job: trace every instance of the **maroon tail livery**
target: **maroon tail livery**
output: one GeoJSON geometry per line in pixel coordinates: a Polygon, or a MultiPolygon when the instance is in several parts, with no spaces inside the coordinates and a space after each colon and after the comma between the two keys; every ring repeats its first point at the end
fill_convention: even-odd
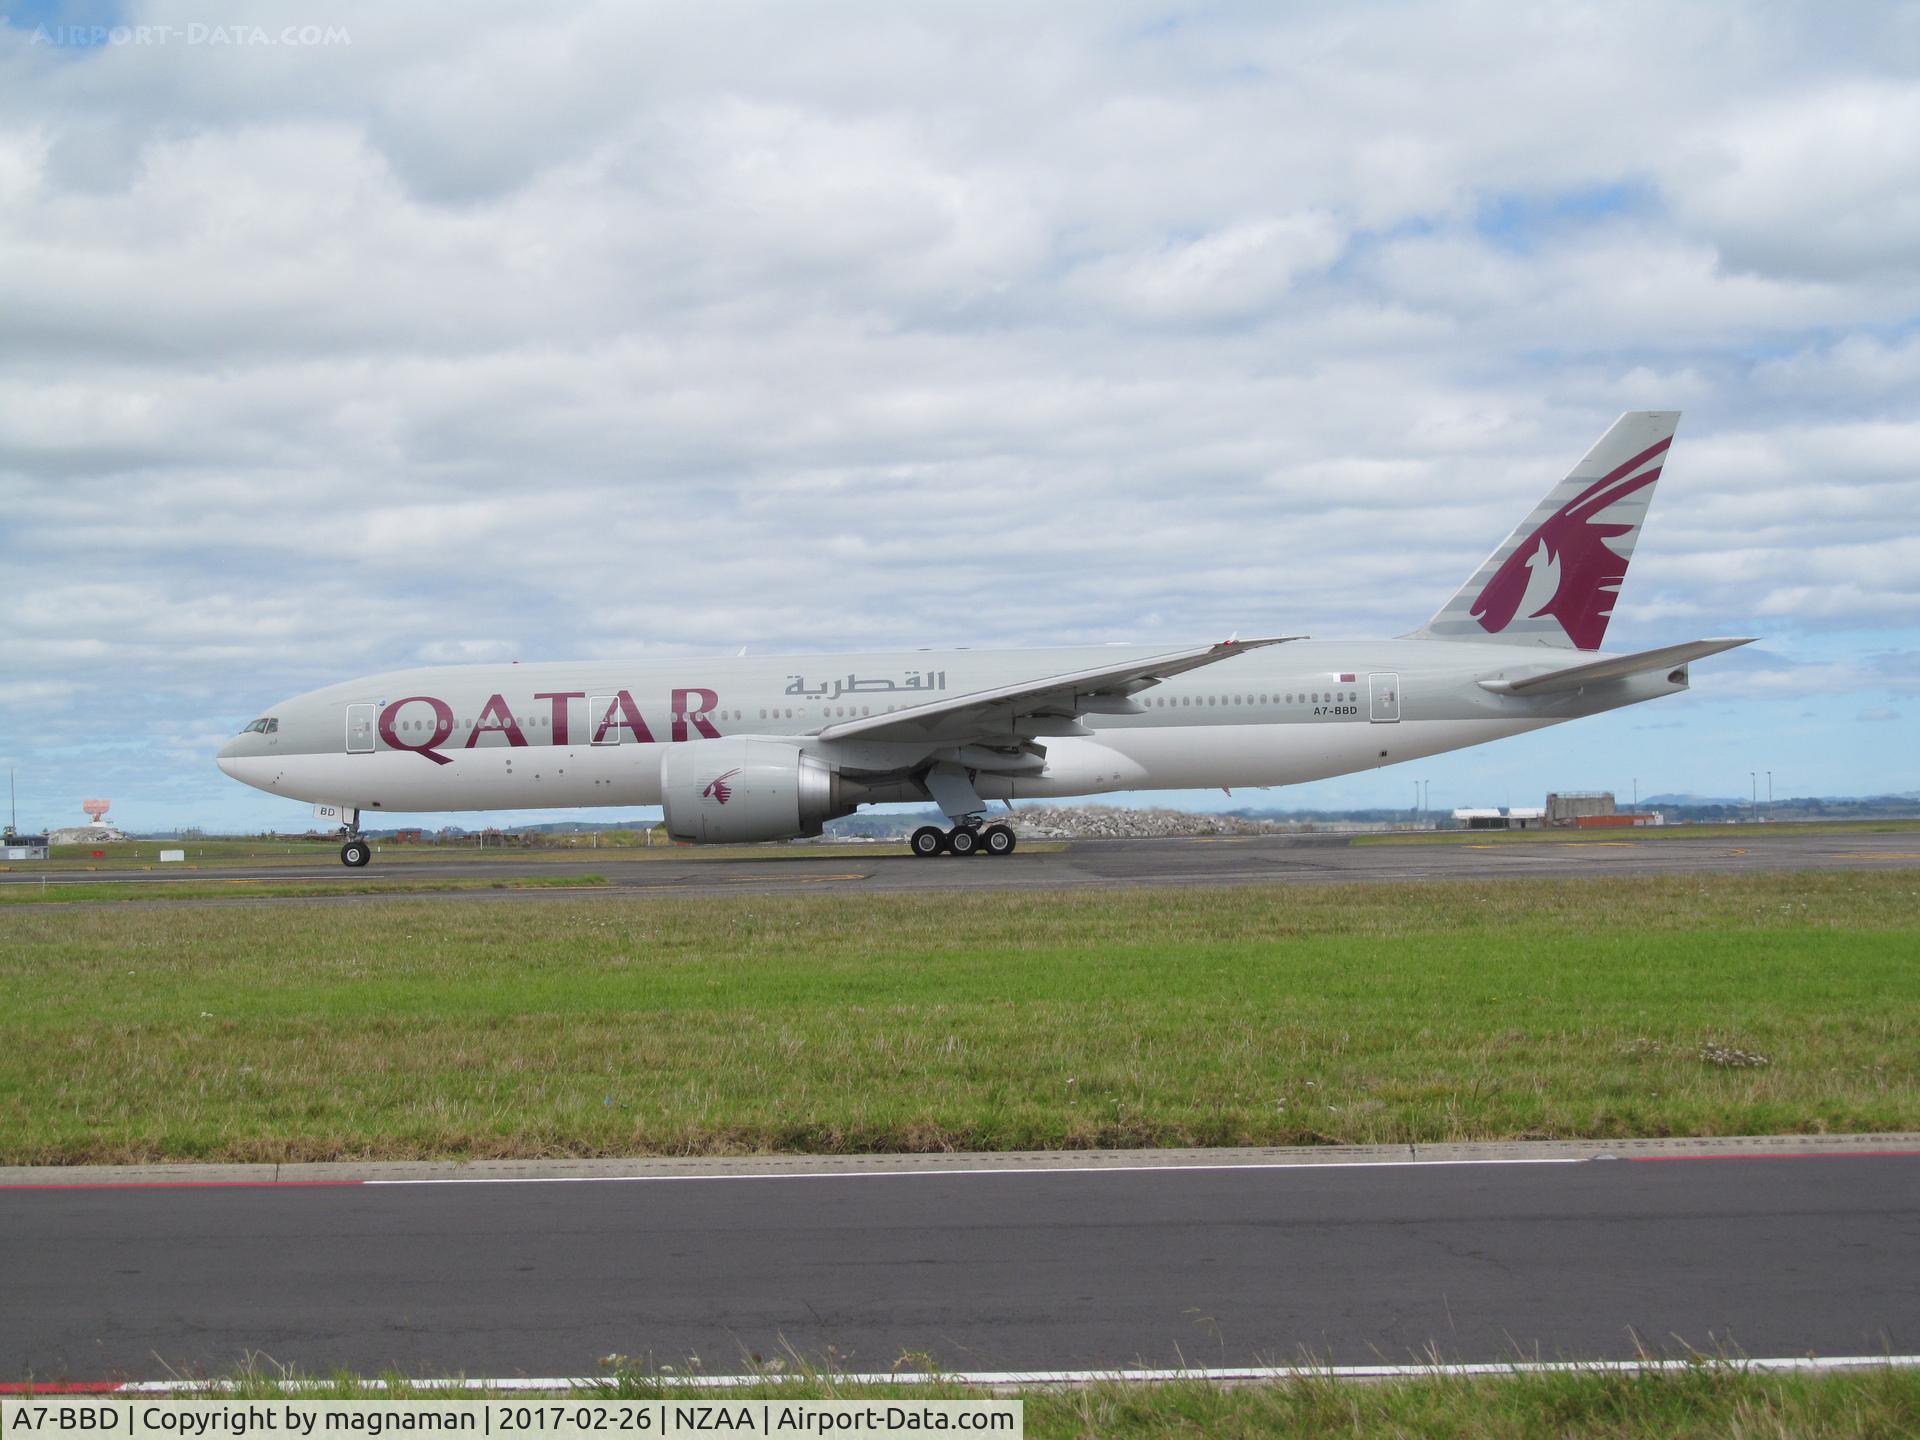
{"type": "Polygon", "coordinates": [[[1623,498],[1655,483],[1661,472],[1660,461],[1671,441],[1661,441],[1590,487],[1545,520],[1501,566],[1472,607],[1472,613],[1488,633],[1501,633],[1521,611],[1522,601],[1554,582],[1550,598],[1540,607],[1525,612],[1526,619],[1549,615],[1558,620],[1577,649],[1599,649],[1618,590],[1627,570],[1627,558],[1613,550],[1612,543],[1634,531],[1635,523],[1606,523],[1597,518],[1623,498]]]}
{"type": "Polygon", "coordinates": [[[1574,470],[1507,539],[1420,633],[1435,638],[1502,641],[1588,650],[1600,649],[1650,500],[1665,463],[1679,412],[1629,412],[1616,422],[1574,470]]]}

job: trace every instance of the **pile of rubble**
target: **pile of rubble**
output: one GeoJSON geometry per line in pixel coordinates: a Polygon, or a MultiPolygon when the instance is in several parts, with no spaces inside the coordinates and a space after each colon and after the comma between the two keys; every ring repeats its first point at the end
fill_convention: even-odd
{"type": "Polygon", "coordinates": [[[1128,838],[1190,836],[1237,836],[1289,833],[1299,826],[1227,815],[1184,812],[1161,808],[1131,809],[1103,806],[1068,807],[1021,805],[1009,818],[1018,834],[1035,838],[1128,838]]]}

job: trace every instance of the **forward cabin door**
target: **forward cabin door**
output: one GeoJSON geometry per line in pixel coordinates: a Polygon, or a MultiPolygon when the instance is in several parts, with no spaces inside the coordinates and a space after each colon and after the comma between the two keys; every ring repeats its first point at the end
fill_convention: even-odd
{"type": "Polygon", "coordinates": [[[1370,673],[1370,721],[1377,723],[1398,722],[1401,716],[1399,676],[1394,672],[1370,673]]]}
{"type": "Polygon", "coordinates": [[[346,706],[346,752],[351,753],[372,753],[375,749],[375,718],[376,706],[371,703],[354,703],[346,706]]]}

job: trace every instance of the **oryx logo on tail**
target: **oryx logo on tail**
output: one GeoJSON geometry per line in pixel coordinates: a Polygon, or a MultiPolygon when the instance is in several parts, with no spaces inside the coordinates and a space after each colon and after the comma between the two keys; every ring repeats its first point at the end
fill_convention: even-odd
{"type": "Polygon", "coordinates": [[[732,794],[732,787],[728,782],[741,772],[737,767],[718,776],[706,785],[701,794],[702,799],[711,799],[721,806],[727,804],[732,794]]]}
{"type": "Polygon", "coordinates": [[[1601,646],[1680,417],[1678,411],[1634,411],[1623,414],[1414,636],[1472,643],[1488,642],[1592,651],[1601,646]]]}
{"type": "Polygon", "coordinates": [[[1659,477],[1670,437],[1648,448],[1587,487],[1541,522],[1499,567],[1472,604],[1470,614],[1487,633],[1500,634],[1516,619],[1554,618],[1577,649],[1596,649],[1601,644],[1632,547],[1623,554],[1610,543],[1632,532],[1637,521],[1613,522],[1603,518],[1612,505],[1651,486],[1659,477]]]}

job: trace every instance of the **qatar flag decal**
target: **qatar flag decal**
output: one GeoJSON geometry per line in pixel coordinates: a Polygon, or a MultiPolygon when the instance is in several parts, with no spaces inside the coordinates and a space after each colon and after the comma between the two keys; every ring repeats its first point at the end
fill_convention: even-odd
{"type": "Polygon", "coordinates": [[[1342,673],[1339,677],[1340,683],[1356,683],[1356,675],[1352,673],[1342,673]]]}

